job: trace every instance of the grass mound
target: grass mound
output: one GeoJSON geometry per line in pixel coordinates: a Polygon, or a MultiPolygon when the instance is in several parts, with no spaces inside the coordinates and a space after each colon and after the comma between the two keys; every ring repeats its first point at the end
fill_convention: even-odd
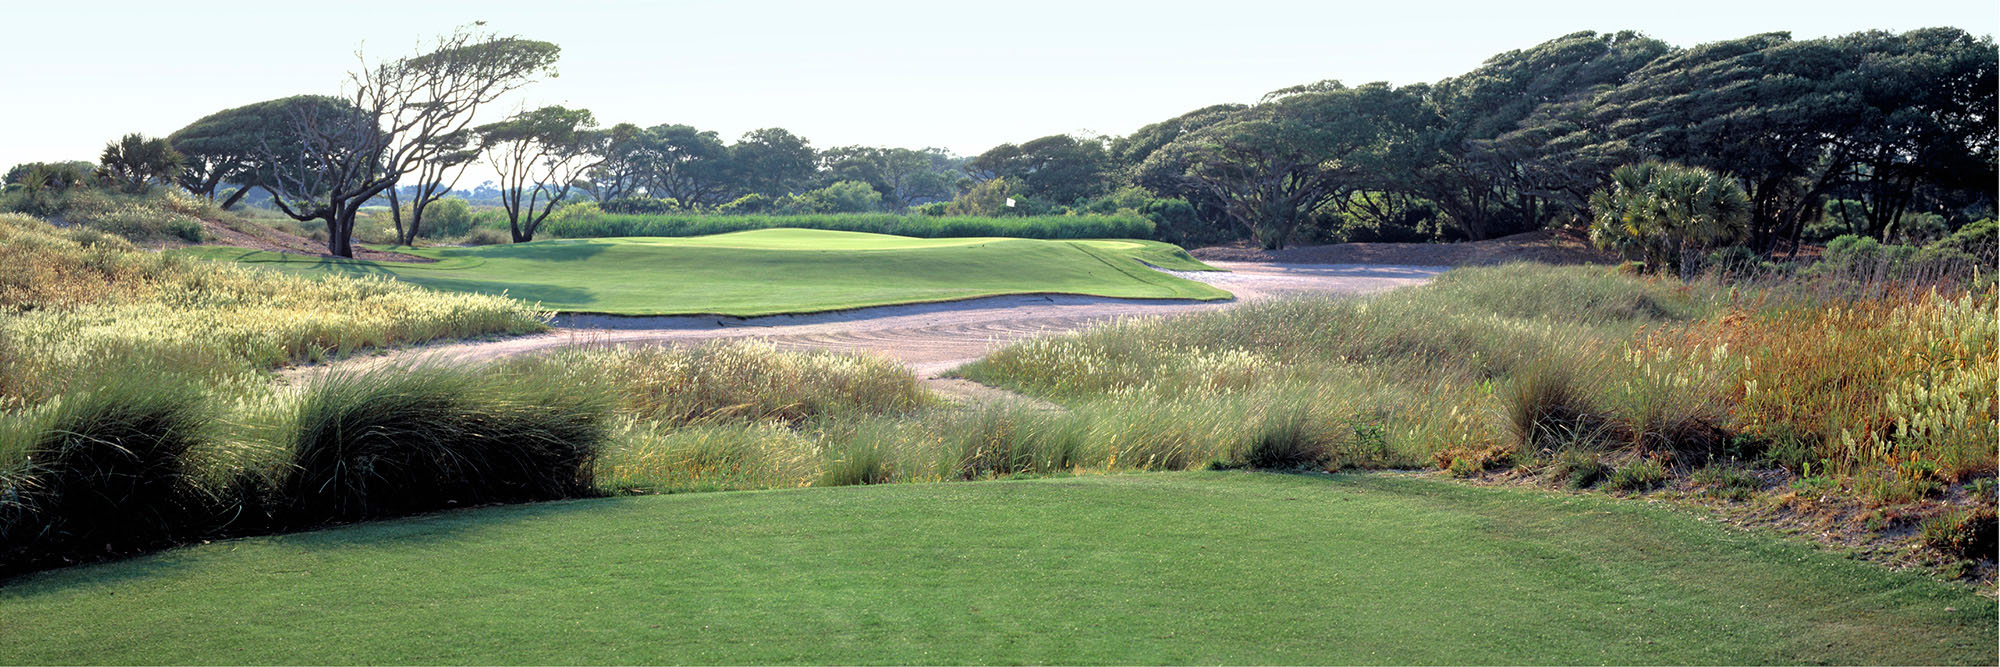
{"type": "Polygon", "coordinates": [[[1227,292],[1146,268],[1141,262],[1182,270],[1210,269],[1172,245],[1140,240],[1051,241],[990,237],[933,239],[821,230],[772,229],[690,238],[622,238],[541,242],[487,247],[407,250],[442,261],[422,264],[337,260],[219,247],[192,248],[184,252],[203,258],[234,261],[317,277],[379,275],[444,291],[512,296],[561,311],[631,315],[711,314],[745,316],[809,312],[1028,293],[1060,293],[1150,299],[1225,299],[1227,292]]]}

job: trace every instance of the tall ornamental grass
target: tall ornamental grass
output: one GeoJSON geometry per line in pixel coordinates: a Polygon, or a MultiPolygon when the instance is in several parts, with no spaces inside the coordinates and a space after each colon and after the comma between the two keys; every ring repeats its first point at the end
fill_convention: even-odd
{"type": "Polygon", "coordinates": [[[196,385],[182,378],[150,373],[100,377],[70,393],[26,411],[0,415],[0,572],[82,556],[125,553],[170,543],[180,535],[209,525],[219,504],[190,479],[189,455],[213,434],[217,406],[196,385]]]}
{"type": "Polygon", "coordinates": [[[594,495],[595,462],[600,444],[608,438],[609,397],[594,385],[547,382],[535,377],[462,368],[419,366],[323,375],[304,388],[289,410],[271,425],[270,440],[292,456],[269,504],[279,525],[297,526],[391,516],[464,505],[561,499],[594,495]]]}

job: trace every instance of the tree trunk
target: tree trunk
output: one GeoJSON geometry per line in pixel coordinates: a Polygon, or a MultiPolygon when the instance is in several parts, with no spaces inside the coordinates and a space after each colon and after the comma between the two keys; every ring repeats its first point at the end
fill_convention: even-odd
{"type": "Polygon", "coordinates": [[[396,187],[392,186],[387,191],[393,223],[395,227],[398,244],[408,246],[413,245],[414,231],[414,225],[406,235],[400,209],[399,198],[396,187]]]}
{"type": "Polygon", "coordinates": [[[346,258],[353,258],[352,234],[358,209],[366,199],[357,198],[353,203],[332,206],[328,219],[329,233],[328,246],[330,255],[346,258]]]}
{"type": "Polygon", "coordinates": [[[224,211],[230,210],[232,206],[238,203],[250,190],[249,186],[240,187],[225,200],[219,207],[224,211]]]}

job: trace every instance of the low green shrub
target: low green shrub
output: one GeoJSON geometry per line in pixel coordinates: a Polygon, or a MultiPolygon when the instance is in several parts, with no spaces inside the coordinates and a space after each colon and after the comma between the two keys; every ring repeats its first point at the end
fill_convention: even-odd
{"type": "Polygon", "coordinates": [[[1907,471],[1889,470],[1877,470],[1857,475],[1855,482],[1856,490],[1866,502],[1879,505],[1897,505],[1936,496],[1943,492],[1945,485],[1929,474],[1912,474],[1907,471]]]}
{"type": "Polygon", "coordinates": [[[1514,448],[1502,445],[1479,446],[1464,445],[1440,450],[1434,455],[1434,461],[1438,467],[1457,477],[1472,477],[1490,471],[1513,466],[1516,460],[1514,448]]]}
{"type": "Polygon", "coordinates": [[[712,423],[675,427],[637,422],[606,444],[598,461],[595,477],[600,488],[616,492],[665,493],[797,487],[811,482],[820,471],[819,442],[812,436],[780,423],[712,423]]]}
{"type": "Polygon", "coordinates": [[[477,228],[460,239],[462,245],[475,246],[499,245],[508,243],[512,240],[508,232],[489,228],[477,228]]]}
{"type": "Polygon", "coordinates": [[[810,418],[832,415],[875,415],[908,412],[924,405],[929,398],[908,369],[899,363],[878,356],[831,352],[784,352],[766,341],[746,340],[709,343],[690,347],[640,346],[593,349],[570,348],[550,354],[504,361],[501,366],[518,375],[542,377],[553,384],[603,386],[614,390],[618,412],[639,419],[670,426],[698,423],[746,421],[772,421],[796,424],[810,418]]]}
{"type": "Polygon", "coordinates": [[[1620,467],[1611,473],[1606,484],[1608,488],[1618,491],[1641,491],[1653,489],[1665,483],[1670,477],[1670,472],[1662,462],[1650,458],[1636,461],[1620,467]]]}
{"type": "Polygon", "coordinates": [[[1994,508],[1990,506],[1977,506],[1965,508],[1957,508],[1926,520],[1921,524],[1920,539],[1926,546],[1948,555],[1968,559],[1993,558],[1996,548],[1996,523],[2000,523],[1994,508]]]}
{"type": "Polygon", "coordinates": [[[1611,470],[1595,452],[1580,448],[1564,449],[1558,454],[1550,466],[1550,472],[1572,490],[1579,490],[1591,488],[1606,479],[1611,470]]]}
{"type": "Polygon", "coordinates": [[[1690,481],[1705,487],[1703,491],[1704,495],[1732,500],[1745,500],[1763,487],[1763,481],[1749,471],[1737,466],[1725,465],[1710,465],[1695,471],[1690,477],[1690,481]]]}

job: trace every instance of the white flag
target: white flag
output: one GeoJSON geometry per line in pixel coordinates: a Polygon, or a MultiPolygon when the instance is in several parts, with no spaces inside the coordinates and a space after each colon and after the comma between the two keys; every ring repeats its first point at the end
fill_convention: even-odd
{"type": "Polygon", "coordinates": [[[1010,208],[1016,206],[1016,200],[1010,197],[1005,199],[1005,205],[1010,208]]]}

